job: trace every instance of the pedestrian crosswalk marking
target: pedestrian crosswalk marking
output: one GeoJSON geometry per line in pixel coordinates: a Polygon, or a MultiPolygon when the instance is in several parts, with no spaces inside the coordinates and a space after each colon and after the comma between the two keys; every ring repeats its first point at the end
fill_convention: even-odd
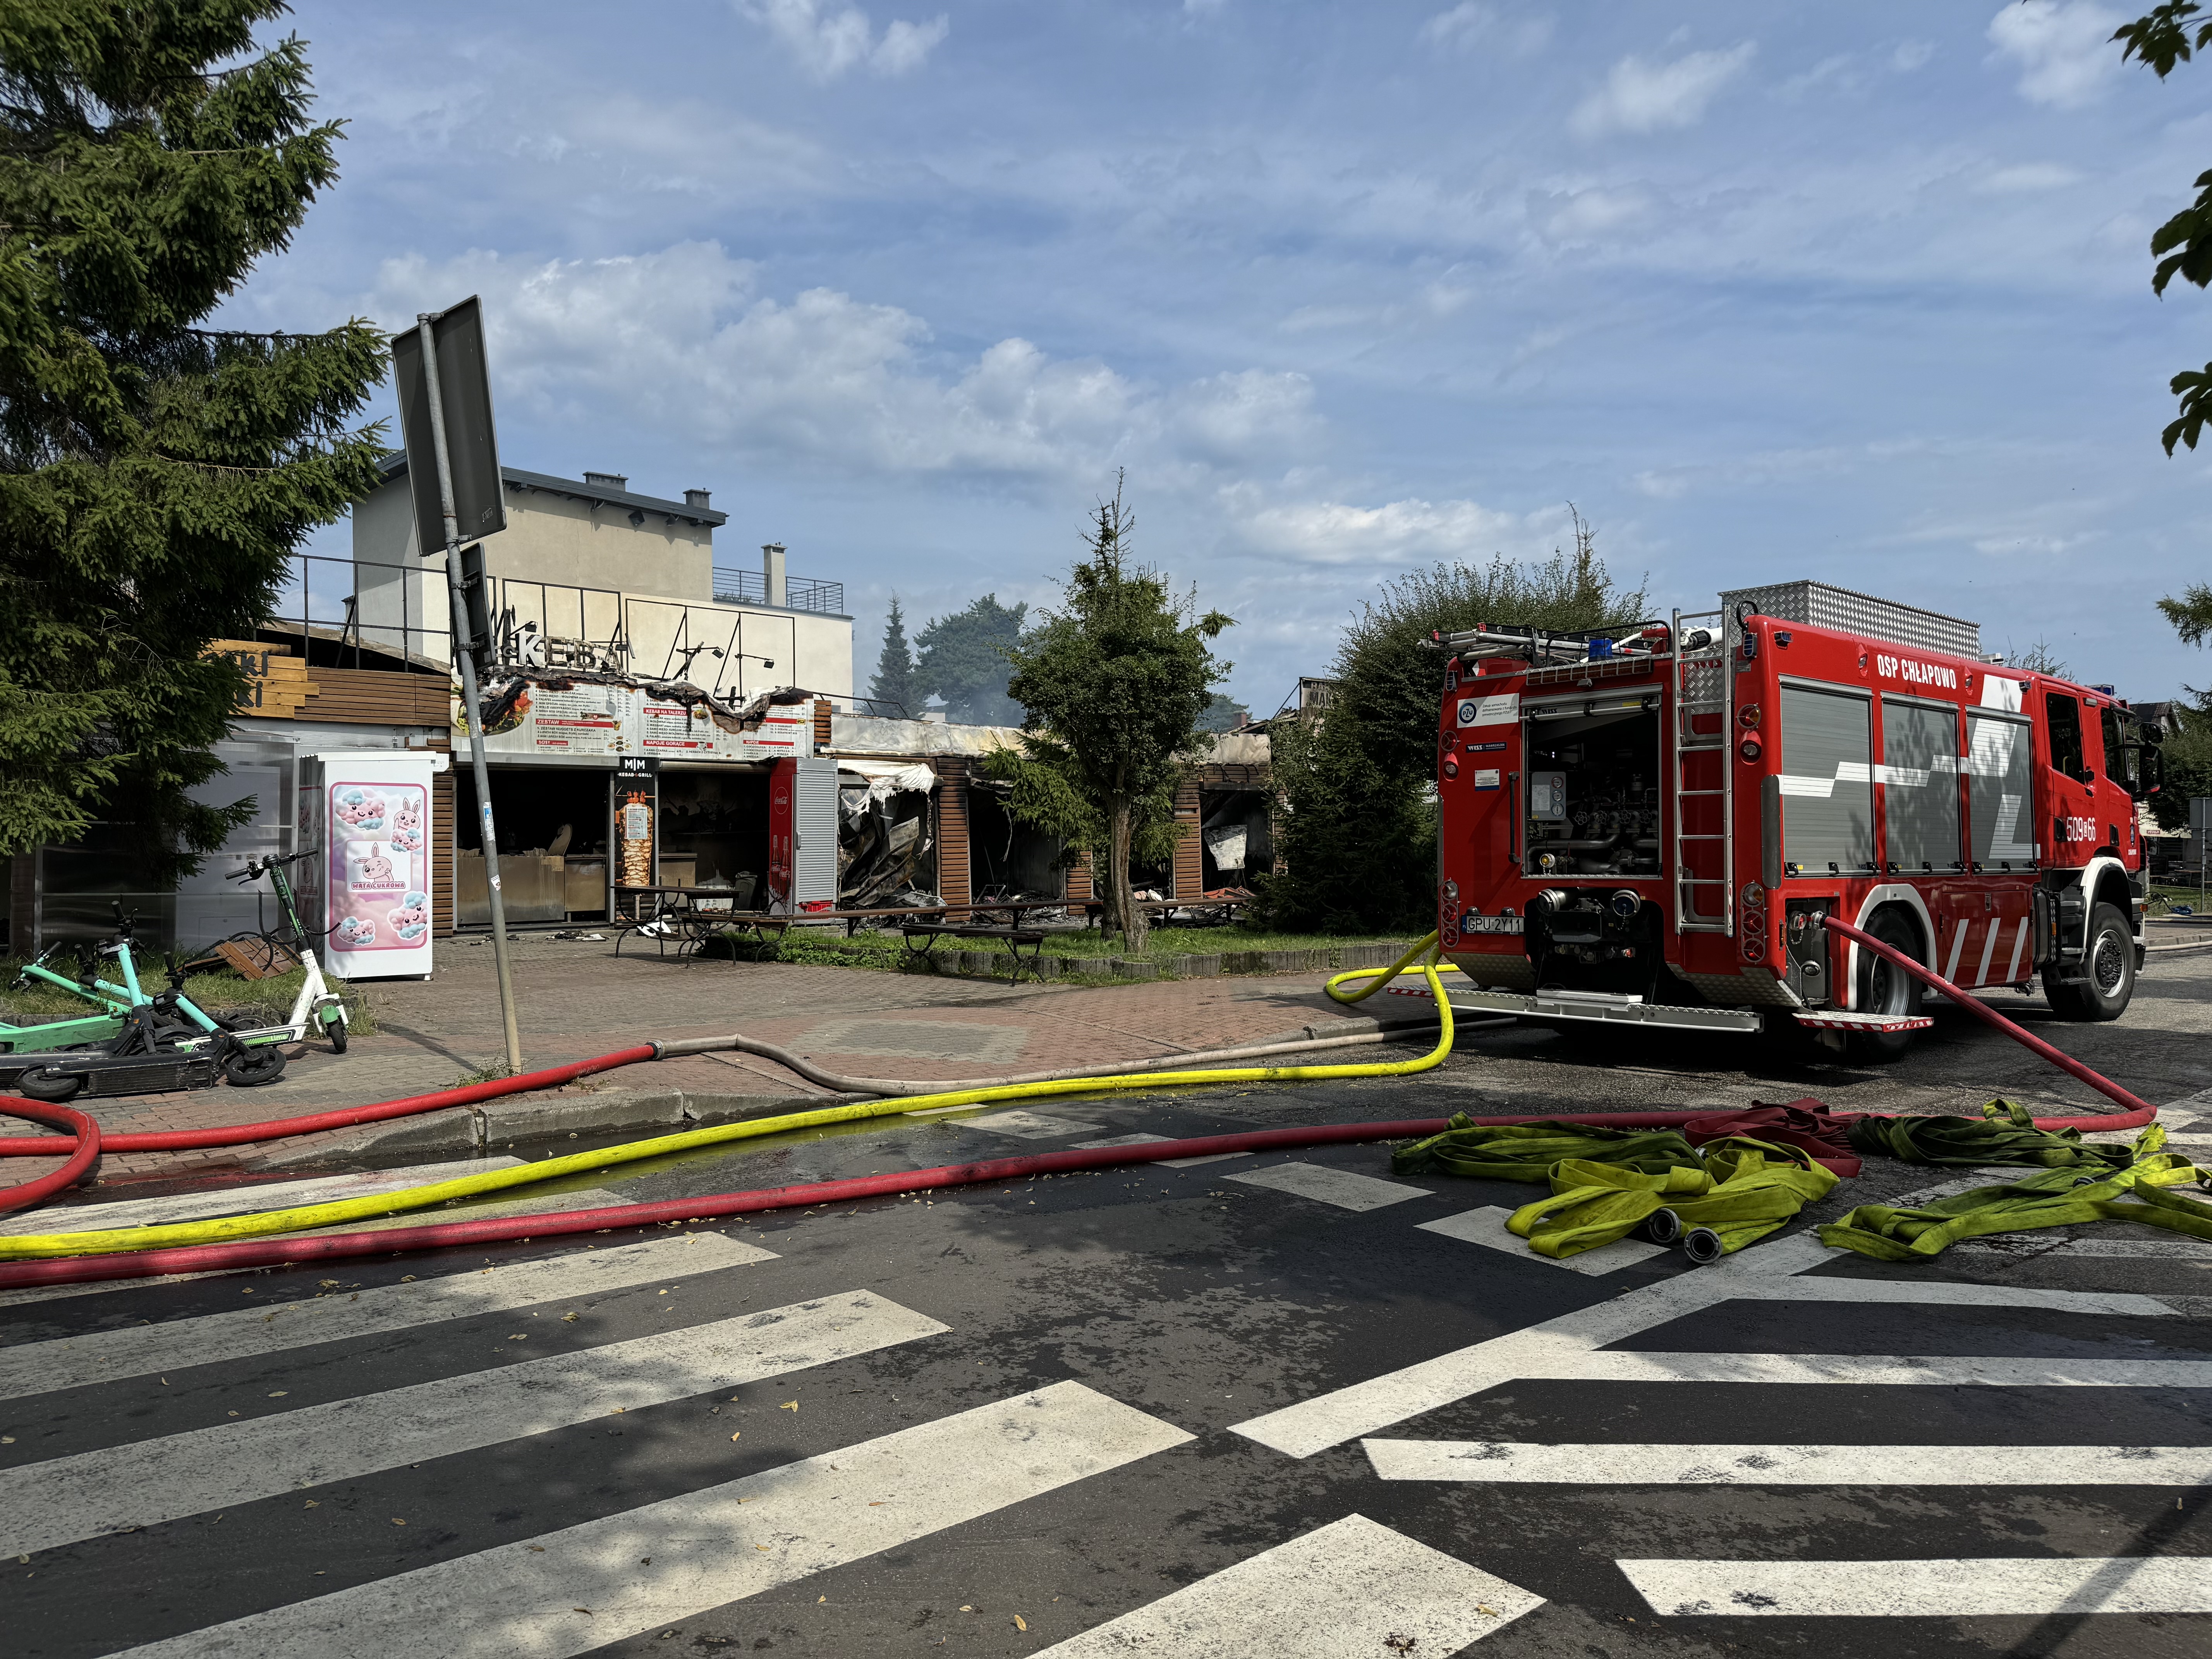
{"type": "Polygon", "coordinates": [[[1292,1162],[1222,1177],[1226,1180],[1280,1191],[1356,1212],[1373,1210],[1413,1199],[1433,1195],[1432,1190],[1318,1164],[1292,1162]]]}
{"type": "Polygon", "coordinates": [[[1101,1126],[1094,1122],[1061,1119],[1018,1109],[963,1121],[957,1126],[962,1128],[981,1129],[1023,1138],[1049,1139],[1096,1132],[1101,1126]]]}
{"type": "MultiPolygon", "coordinates": [[[[1175,1138],[1156,1134],[1139,1133],[1078,1142],[1073,1150],[1102,1149],[1169,1140],[1175,1138]]],[[[1188,1158],[1158,1160],[1160,1167],[1180,1169],[1250,1156],[1242,1152],[1224,1152],[1188,1158]]]]}
{"type": "Polygon", "coordinates": [[[0,1348],[0,1400],[379,1334],[568,1297],[605,1293],[686,1275],[775,1259],[774,1253],[718,1233],[663,1237],[618,1247],[384,1285],[354,1292],[245,1307],[166,1323],[112,1329],[0,1348]]]}
{"type": "Polygon", "coordinates": [[[1639,1382],[1844,1384],[1857,1386],[2212,1388],[2212,1361],[1823,1354],[1816,1353],[1607,1352],[1559,1357],[1549,1364],[1534,1363],[1516,1374],[1522,1379],[1639,1382]]]}
{"type": "Polygon", "coordinates": [[[2212,1612],[2212,1557],[2172,1556],[2141,1558],[1993,1558],[1942,1559],[1738,1561],[1625,1559],[1617,1564],[1655,1613],[1665,1617],[1954,1617],[2200,1613],[2212,1612]]]}
{"type": "Polygon", "coordinates": [[[1960,1486],[2202,1486],[2212,1483],[2212,1448],[2105,1445],[1970,1445],[1531,1443],[1369,1438],[1362,1443],[1376,1475],[1385,1480],[1490,1484],[1960,1486]]]}
{"type": "Polygon", "coordinates": [[[1035,1659],[1109,1659],[1131,1654],[1237,1656],[1237,1659],[1310,1659],[1317,1655],[1451,1655],[1542,1604],[1541,1597],[1356,1513],[1234,1565],[1121,1616],[1042,1650],[1035,1659]]]}
{"type": "Polygon", "coordinates": [[[949,1331],[950,1327],[864,1291],[845,1294],[585,1350],[0,1470],[0,1555],[27,1553],[126,1528],[148,1526],[292,1491],[488,1447],[605,1416],[777,1376],[949,1331]]]}
{"type": "Polygon", "coordinates": [[[1074,1382],[1066,1382],[662,1502],[127,1650],[126,1659],[289,1659],[303,1654],[399,1654],[434,1650],[444,1659],[567,1659],[919,1540],[1193,1440],[1190,1433],[1074,1382]]]}
{"type": "MultiPolygon", "coordinates": [[[[1603,1353],[1606,1347],[1694,1312],[1742,1297],[2006,1304],[1989,1294],[2005,1288],[1804,1274],[1839,1259],[1809,1231],[1766,1242],[1701,1270],[1633,1287],[1613,1297],[1309,1399],[1231,1426],[1233,1431],[1288,1455],[1304,1458],[1516,1379],[1595,1376],[1599,1365],[1614,1365],[1617,1376],[1653,1357],[1603,1353]]],[[[2212,1362],[2022,1362],[1947,1360],[1888,1360],[1899,1381],[1990,1381],[2007,1365],[2069,1370],[2083,1381],[2095,1364],[2184,1366],[2159,1382],[2183,1375],[2212,1376],[2212,1362]],[[1917,1367],[1954,1367],[1947,1377],[1917,1367]],[[1958,1368],[1992,1367],[1974,1376],[1958,1368]]],[[[1835,1375],[1748,1376],[1750,1356],[1672,1355],[1683,1370],[1662,1379],[1650,1364],[1642,1366],[1644,1379],[1665,1380],[1708,1380],[1833,1381],[1856,1362],[1837,1358],[1835,1375]],[[1746,1362],[1741,1379],[1723,1379],[1723,1369],[1737,1358],[1746,1362]]],[[[1887,1201],[1904,1208],[1983,1184],[1978,1176],[1966,1174],[1896,1196],[1887,1201]]],[[[2145,1297],[2136,1312],[2172,1314],[2172,1308],[2145,1297]]],[[[1799,1361],[1830,1363],[1826,1356],[1794,1356],[1799,1361]]]]}
{"type": "Polygon", "coordinates": [[[1530,1249],[1525,1241],[1506,1230],[1505,1221],[1514,1212],[1499,1206],[1487,1206],[1418,1224],[1422,1230],[1498,1250],[1526,1261],[1567,1269],[1589,1276],[1600,1276],[1668,1252],[1662,1247],[1625,1237],[1596,1249],[1559,1258],[1544,1256],[1530,1249]]]}

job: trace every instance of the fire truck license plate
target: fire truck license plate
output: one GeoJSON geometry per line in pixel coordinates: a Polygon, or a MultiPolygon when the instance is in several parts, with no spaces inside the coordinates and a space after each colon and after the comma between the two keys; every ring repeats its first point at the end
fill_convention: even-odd
{"type": "Polygon", "coordinates": [[[1520,934],[1523,933],[1523,918],[1517,916],[1470,916],[1463,919],[1461,928],[1462,933],[1520,934]]]}

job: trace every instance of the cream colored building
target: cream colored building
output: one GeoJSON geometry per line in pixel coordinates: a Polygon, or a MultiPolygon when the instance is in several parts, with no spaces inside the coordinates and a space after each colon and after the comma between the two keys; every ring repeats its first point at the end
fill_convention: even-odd
{"type": "MultiPolygon", "coordinates": [[[[504,467],[507,529],[483,541],[495,620],[510,659],[609,669],[647,678],[685,678],[720,695],[744,696],[793,685],[843,700],[853,694],[852,617],[843,613],[842,583],[787,577],[781,545],[766,547],[750,568],[717,567],[713,533],[727,521],[703,489],[686,489],[681,501],[634,492],[623,475],[591,472],[574,480],[504,467]]],[[[363,643],[420,658],[444,655],[450,612],[442,550],[419,549],[405,457],[396,453],[385,462],[385,481],[353,514],[356,627],[363,643]]]]}

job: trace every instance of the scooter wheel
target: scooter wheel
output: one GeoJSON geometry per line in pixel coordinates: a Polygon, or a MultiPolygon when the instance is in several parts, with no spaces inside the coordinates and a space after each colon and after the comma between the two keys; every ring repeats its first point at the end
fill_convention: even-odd
{"type": "Polygon", "coordinates": [[[85,1085],[82,1074],[64,1073],[52,1066],[44,1066],[22,1073],[15,1086],[26,1097],[50,1103],[65,1103],[76,1096],[85,1085]]]}
{"type": "Polygon", "coordinates": [[[245,1048],[230,1054],[222,1060],[223,1074],[234,1086],[257,1086],[272,1083],[282,1078],[287,1060],[282,1049],[273,1045],[245,1048]]]}
{"type": "Polygon", "coordinates": [[[1704,1266],[1718,1260],[1724,1252],[1722,1241],[1718,1234],[1710,1228],[1698,1227],[1684,1235],[1681,1242],[1684,1253],[1694,1265],[1704,1266]]]}
{"type": "Polygon", "coordinates": [[[1674,1243],[1681,1235],[1682,1226],[1679,1217],[1673,1209],[1662,1207],[1656,1211],[1644,1221],[1637,1231],[1637,1236],[1654,1244],[1665,1246],[1674,1243]]]}
{"type": "Polygon", "coordinates": [[[349,1040],[347,1022],[342,1017],[332,1018],[326,1023],[324,1029],[334,1053],[342,1054],[346,1052],[349,1040]]]}

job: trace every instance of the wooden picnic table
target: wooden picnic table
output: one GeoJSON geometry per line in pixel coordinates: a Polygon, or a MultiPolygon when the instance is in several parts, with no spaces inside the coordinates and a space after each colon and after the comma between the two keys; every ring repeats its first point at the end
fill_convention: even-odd
{"type": "MultiPolygon", "coordinates": [[[[1191,900],[1168,899],[1134,901],[1136,908],[1164,914],[1177,910],[1191,912],[1194,915],[1206,912],[1212,920],[1225,922],[1234,920],[1237,911],[1250,902],[1243,899],[1200,899],[1191,900]]],[[[1098,924],[1109,908],[1105,900],[1092,900],[1083,904],[1086,930],[1098,924]]]]}
{"type": "Polygon", "coordinates": [[[1010,961],[1010,984],[1018,984],[1025,966],[1034,977],[1042,980],[1041,955],[1046,935],[1042,931],[1007,926],[954,925],[938,922],[908,922],[902,929],[905,947],[911,955],[931,960],[936,945],[943,938],[1002,941],[1007,945],[1010,961]],[[1023,957],[1024,946],[1028,948],[1027,957],[1023,957]]]}

